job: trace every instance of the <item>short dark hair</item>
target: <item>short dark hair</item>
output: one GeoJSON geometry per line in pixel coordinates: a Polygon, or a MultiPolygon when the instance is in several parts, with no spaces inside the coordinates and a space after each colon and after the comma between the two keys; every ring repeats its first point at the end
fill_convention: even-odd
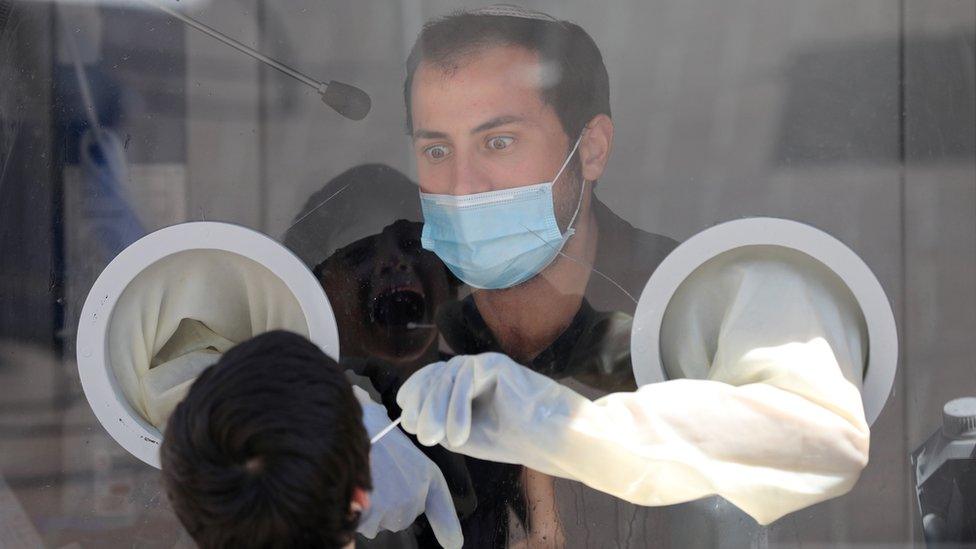
{"type": "Polygon", "coordinates": [[[414,75],[421,62],[426,61],[447,67],[458,59],[489,47],[503,45],[519,46],[537,53],[542,63],[555,65],[559,75],[554,84],[541,90],[542,100],[553,107],[567,136],[573,138],[581,132],[585,124],[598,114],[611,115],[609,96],[609,79],[600,51],[591,37],[579,26],[570,22],[464,12],[458,12],[427,23],[417,38],[406,62],[406,77],[403,90],[406,109],[406,128],[408,135],[414,131],[411,110],[411,89],[414,75]]]}
{"type": "Polygon", "coordinates": [[[219,361],[201,374],[169,419],[161,448],[162,476],[166,492],[179,519],[200,547],[342,547],[352,540],[360,516],[349,511],[354,489],[370,490],[369,443],[362,419],[362,410],[340,367],[306,338],[289,332],[273,331],[255,337],[230,349],[219,361]]]}

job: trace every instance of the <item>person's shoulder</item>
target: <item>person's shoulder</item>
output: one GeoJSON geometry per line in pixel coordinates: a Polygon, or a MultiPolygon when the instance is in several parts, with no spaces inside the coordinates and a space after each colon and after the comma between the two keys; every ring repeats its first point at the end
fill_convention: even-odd
{"type": "Polygon", "coordinates": [[[642,255],[647,255],[647,259],[654,261],[656,266],[679,245],[678,241],[668,236],[649,232],[636,228],[632,228],[633,232],[632,238],[635,243],[634,248],[642,252],[642,255]]]}
{"type": "Polygon", "coordinates": [[[612,271],[626,270],[637,274],[639,279],[646,281],[650,274],[679,244],[677,240],[665,235],[649,232],[635,227],[612,211],[604,203],[597,199],[594,203],[594,210],[600,232],[597,263],[601,263],[612,271]]]}

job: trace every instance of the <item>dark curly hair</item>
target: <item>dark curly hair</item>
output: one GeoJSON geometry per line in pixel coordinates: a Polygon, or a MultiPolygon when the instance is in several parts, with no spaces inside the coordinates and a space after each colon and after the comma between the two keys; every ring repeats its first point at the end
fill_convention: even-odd
{"type": "Polygon", "coordinates": [[[162,475],[166,491],[178,518],[200,547],[341,547],[351,542],[360,516],[349,511],[354,488],[371,489],[369,466],[369,441],[363,423],[361,407],[339,366],[306,338],[289,332],[275,331],[260,335],[233,347],[199,377],[169,419],[161,449],[162,475]]]}

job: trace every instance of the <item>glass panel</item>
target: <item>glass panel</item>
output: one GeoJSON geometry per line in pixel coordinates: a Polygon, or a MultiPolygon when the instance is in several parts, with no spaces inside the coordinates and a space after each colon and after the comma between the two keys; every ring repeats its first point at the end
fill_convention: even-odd
{"type": "MultiPolygon", "coordinates": [[[[976,106],[976,9],[971,2],[862,0],[530,2],[448,20],[439,19],[474,4],[427,0],[390,3],[136,0],[86,1],[0,0],[0,453],[0,546],[194,546],[163,487],[160,472],[117,444],[92,410],[105,404],[83,390],[78,364],[82,309],[100,272],[130,244],[155,230],[190,221],[224,221],[257,230],[295,253],[327,295],[337,323],[340,365],[396,420],[399,388],[423,367],[460,355],[499,352],[511,358],[525,377],[476,401],[508,403],[478,420],[501,422],[495,443],[456,451],[411,440],[443,473],[468,546],[717,547],[812,545],[911,546],[941,536],[973,536],[972,440],[940,431],[946,402],[976,395],[976,106]],[[760,470],[785,470],[765,507],[787,509],[792,467],[815,474],[811,456],[828,427],[810,428],[811,413],[795,413],[812,431],[764,448],[761,433],[776,406],[736,424],[737,385],[758,384],[836,421],[835,391],[817,393],[724,371],[734,331],[744,326],[756,349],[790,343],[772,329],[748,330],[749,322],[788,330],[796,318],[814,319],[826,301],[800,268],[801,292],[776,294],[782,280],[753,264],[742,266],[742,285],[764,272],[753,302],[728,277],[701,286],[674,355],[696,363],[700,386],[663,382],[659,404],[626,407],[595,427],[582,447],[566,442],[596,420],[566,403],[637,391],[631,353],[635,311],[650,277],[677,246],[711,226],[745,217],[783,217],[819,228],[851,248],[878,278],[896,318],[900,349],[894,388],[870,433],[869,464],[845,469],[827,451],[817,490],[852,473],[850,490],[761,526],[734,496],[733,480],[757,484],[760,470]],[[636,503],[630,504],[607,487],[632,473],[636,503]],[[620,473],[613,464],[657,461],[672,465],[620,473]],[[510,464],[500,457],[511,447],[523,453],[510,464]],[[568,424],[546,423],[570,408],[568,424]],[[694,479],[707,478],[711,488],[696,491],[694,479]],[[431,20],[419,49],[410,57],[418,36],[431,20]],[[631,451],[647,461],[615,460],[631,451]]],[[[422,516],[359,546],[425,547],[437,542],[429,521],[422,516]]],[[[833,319],[849,347],[832,346],[827,368],[841,380],[845,353],[868,361],[866,334],[833,319]]],[[[222,349],[204,344],[207,363],[187,359],[165,387],[182,390],[222,349]]],[[[197,318],[180,325],[235,344],[243,340],[197,318]]],[[[279,326],[272,317],[238,317],[251,329],[279,326]]],[[[170,338],[159,336],[147,350],[156,356],[170,338]]]]}

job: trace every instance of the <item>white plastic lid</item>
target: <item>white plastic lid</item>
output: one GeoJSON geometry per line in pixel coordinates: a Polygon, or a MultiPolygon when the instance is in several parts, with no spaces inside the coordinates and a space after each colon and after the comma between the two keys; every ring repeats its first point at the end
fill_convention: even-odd
{"type": "Polygon", "coordinates": [[[163,258],[189,250],[218,250],[233,253],[254,261],[263,266],[282,281],[298,302],[308,328],[309,339],[336,361],[339,356],[338,330],[331,305],[317,280],[300,259],[278,242],[259,232],[237,225],[218,222],[191,222],[165,228],[148,235],[133,243],[108,264],[92,287],[82,310],[77,336],[77,359],[81,383],[88,402],[100,423],[121,446],[147,464],[160,468],[159,448],[162,438],[160,431],[149,423],[132,407],[115,378],[108,350],[109,328],[113,311],[121,295],[136,276],[163,258]]]}
{"type": "Polygon", "coordinates": [[[719,224],[693,236],[675,249],[655,270],[640,296],[633,323],[631,353],[635,378],[639,386],[668,380],[661,356],[660,333],[666,310],[672,298],[684,280],[706,262],[726,252],[746,246],[779,246],[801,252],[819,261],[836,274],[848,287],[862,310],[868,333],[868,358],[861,393],[867,422],[870,426],[880,414],[893,387],[897,365],[898,343],[895,321],[888,299],[877,279],[865,263],[843,243],[823,231],[795,221],[772,218],[748,218],[719,224]]]}

